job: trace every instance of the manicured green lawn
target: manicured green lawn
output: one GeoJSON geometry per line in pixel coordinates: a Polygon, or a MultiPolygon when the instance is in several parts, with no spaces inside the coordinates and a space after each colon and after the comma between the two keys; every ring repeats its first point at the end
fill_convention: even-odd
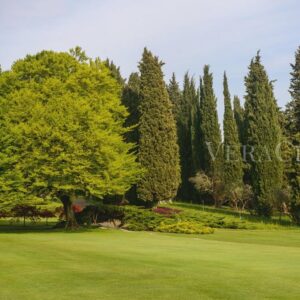
{"type": "Polygon", "coordinates": [[[145,232],[127,232],[119,230],[110,230],[98,229],[92,231],[69,233],[52,231],[19,233],[0,233],[0,299],[23,300],[39,300],[90,299],[97,300],[124,299],[128,300],[141,299],[178,299],[182,300],[199,299],[299,299],[300,291],[300,230],[249,231],[235,230],[218,230],[212,235],[197,236],[168,234],[145,232]]]}

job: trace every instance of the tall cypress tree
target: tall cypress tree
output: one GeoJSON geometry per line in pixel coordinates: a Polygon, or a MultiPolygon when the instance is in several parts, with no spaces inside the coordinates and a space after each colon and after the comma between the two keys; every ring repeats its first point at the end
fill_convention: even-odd
{"type": "Polygon", "coordinates": [[[295,63],[291,65],[292,69],[291,76],[290,93],[292,98],[291,105],[293,113],[293,117],[295,125],[294,129],[295,133],[300,131],[300,45],[295,54],[295,63]]]}
{"type": "Polygon", "coordinates": [[[239,140],[237,127],[231,105],[231,101],[226,73],[224,73],[223,89],[224,101],[224,116],[223,120],[224,140],[224,164],[223,168],[224,173],[223,177],[227,194],[229,194],[236,188],[242,186],[243,170],[241,151],[240,152],[241,146],[239,140]]]}
{"type": "Polygon", "coordinates": [[[138,125],[140,116],[139,111],[140,97],[139,99],[140,83],[140,79],[139,74],[135,72],[135,73],[130,74],[128,81],[123,90],[122,97],[122,103],[127,109],[129,114],[126,120],[125,125],[127,127],[136,126],[132,130],[126,134],[126,141],[134,143],[138,145],[138,125]]]}
{"type": "Polygon", "coordinates": [[[201,147],[200,144],[200,105],[199,92],[196,87],[195,82],[196,81],[192,78],[190,81],[190,91],[191,95],[190,96],[191,107],[190,118],[191,134],[192,156],[192,175],[195,175],[196,172],[200,170],[200,155],[199,155],[201,147]]]}
{"type": "Polygon", "coordinates": [[[111,72],[112,77],[117,80],[118,83],[123,87],[125,84],[125,80],[122,76],[120,71],[120,67],[119,67],[111,60],[110,60],[107,58],[104,62],[104,64],[108,67],[111,72]]]}
{"type": "Polygon", "coordinates": [[[238,131],[239,140],[242,145],[244,144],[244,109],[241,104],[240,100],[238,96],[234,96],[233,102],[234,108],[234,116],[238,131]]]}
{"type": "MultiPolygon", "coordinates": [[[[286,132],[291,143],[294,145],[299,147],[300,141],[300,46],[295,53],[295,63],[291,65],[292,69],[291,76],[290,93],[292,100],[288,103],[287,108],[285,113],[286,117],[286,132]]],[[[293,152],[293,158],[290,170],[286,167],[288,170],[289,181],[292,188],[292,192],[291,207],[290,209],[293,220],[298,224],[300,224],[300,167],[299,158],[297,158],[297,154],[293,152]]]]}
{"type": "Polygon", "coordinates": [[[180,112],[182,101],[182,93],[180,89],[179,84],[176,79],[175,73],[173,73],[168,85],[167,88],[169,96],[170,99],[173,105],[173,114],[176,121],[176,123],[178,123],[180,118],[180,112]]]}
{"type": "Polygon", "coordinates": [[[199,150],[199,140],[198,136],[199,132],[199,121],[198,117],[199,113],[199,102],[198,100],[199,96],[197,92],[194,80],[186,73],[184,77],[183,89],[180,104],[178,108],[178,118],[177,122],[178,132],[178,136],[180,151],[181,173],[182,182],[177,196],[182,200],[191,201],[195,198],[195,191],[189,179],[190,177],[194,176],[195,172],[199,169],[199,158],[198,154],[199,150]]]}
{"type": "Polygon", "coordinates": [[[274,199],[274,193],[282,184],[283,171],[282,164],[276,155],[276,148],[281,140],[281,130],[279,122],[279,117],[277,104],[273,94],[273,87],[261,62],[259,52],[257,56],[251,61],[248,74],[245,78],[246,93],[245,100],[245,127],[246,141],[248,145],[254,147],[253,159],[248,157],[250,165],[250,179],[255,195],[255,209],[258,214],[268,217],[272,214],[273,203],[274,199]]]}
{"type": "Polygon", "coordinates": [[[173,199],[176,195],[180,179],[179,151],[177,141],[177,136],[175,120],[172,111],[172,104],[169,98],[165,83],[163,79],[163,73],[161,68],[163,63],[149,51],[145,47],[139,67],[141,75],[140,96],[140,110],[139,141],[139,153],[138,157],[141,164],[146,170],[146,174],[138,185],[138,195],[141,200],[146,201],[148,205],[155,205],[158,201],[169,200],[173,199]]]}
{"type": "Polygon", "coordinates": [[[200,122],[202,146],[201,145],[202,163],[202,169],[210,176],[214,178],[221,177],[222,171],[222,162],[223,158],[222,155],[221,136],[220,127],[218,122],[217,107],[217,101],[214,93],[213,86],[213,77],[212,73],[210,73],[208,65],[205,65],[203,77],[200,83],[200,122]]]}

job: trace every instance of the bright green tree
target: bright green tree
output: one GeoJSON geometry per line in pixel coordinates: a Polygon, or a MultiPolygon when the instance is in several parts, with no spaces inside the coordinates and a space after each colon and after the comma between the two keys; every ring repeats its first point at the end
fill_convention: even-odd
{"type": "Polygon", "coordinates": [[[149,51],[145,47],[139,67],[141,76],[140,95],[140,110],[139,139],[139,161],[146,170],[146,173],[138,186],[138,195],[140,199],[146,202],[146,205],[155,205],[158,201],[171,200],[176,196],[178,187],[180,182],[180,175],[179,152],[177,141],[176,123],[172,111],[172,104],[169,98],[165,83],[163,79],[162,67],[163,63],[149,51]]]}
{"type": "Polygon", "coordinates": [[[274,199],[274,193],[276,189],[281,188],[283,176],[283,170],[282,163],[276,152],[276,150],[281,141],[281,130],[279,122],[279,116],[277,104],[273,94],[273,85],[269,80],[266,72],[261,62],[259,52],[256,57],[251,61],[248,74],[245,78],[246,93],[245,100],[245,135],[248,148],[252,147],[253,153],[247,156],[247,160],[250,165],[250,179],[255,196],[255,209],[258,214],[268,217],[272,214],[274,199]]]}
{"type": "Polygon", "coordinates": [[[234,115],[231,104],[231,99],[229,91],[227,77],[225,72],[224,74],[223,88],[224,102],[224,116],[223,120],[224,142],[224,156],[223,177],[225,186],[226,194],[230,197],[233,191],[237,189],[242,187],[243,181],[243,167],[241,153],[241,145],[239,141],[238,132],[237,126],[234,117],[234,115]]]}
{"type": "Polygon", "coordinates": [[[97,61],[82,61],[64,52],[43,51],[35,55],[29,55],[15,63],[11,70],[0,75],[0,121],[1,125],[0,142],[0,197],[2,204],[16,204],[25,202],[36,203],[59,200],[63,203],[67,220],[67,226],[73,226],[75,221],[71,203],[79,196],[101,200],[106,195],[123,195],[137,179],[140,173],[140,167],[131,151],[132,145],[123,141],[123,135],[128,131],[123,126],[128,111],[120,104],[120,85],[110,76],[110,72],[104,64],[97,61]]]}

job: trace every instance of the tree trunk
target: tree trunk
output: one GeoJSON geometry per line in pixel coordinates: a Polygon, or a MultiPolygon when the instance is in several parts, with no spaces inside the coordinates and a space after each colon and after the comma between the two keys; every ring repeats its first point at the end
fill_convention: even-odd
{"type": "Polygon", "coordinates": [[[78,226],[75,216],[75,214],[72,208],[72,204],[71,197],[67,195],[65,195],[61,197],[61,200],[63,204],[65,217],[66,219],[66,224],[65,228],[68,229],[73,229],[78,226]]]}

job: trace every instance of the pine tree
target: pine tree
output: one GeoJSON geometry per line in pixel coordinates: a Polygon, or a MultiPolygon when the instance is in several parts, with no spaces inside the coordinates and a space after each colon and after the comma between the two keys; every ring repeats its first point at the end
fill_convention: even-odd
{"type": "Polygon", "coordinates": [[[223,176],[226,192],[229,196],[236,188],[240,188],[242,186],[243,170],[242,160],[241,153],[241,146],[239,140],[237,127],[231,105],[231,101],[226,73],[224,73],[223,89],[224,101],[224,116],[223,120],[224,140],[224,165],[223,176]]]}
{"type": "Polygon", "coordinates": [[[244,143],[244,109],[241,104],[240,100],[238,96],[234,96],[233,102],[234,106],[234,116],[238,131],[239,140],[241,145],[245,144],[244,143]]]}
{"type": "Polygon", "coordinates": [[[272,214],[274,196],[274,192],[279,188],[281,188],[283,176],[283,170],[281,162],[276,155],[276,148],[281,140],[281,130],[279,121],[277,104],[273,94],[273,85],[269,80],[266,72],[260,60],[259,52],[256,57],[251,61],[248,74],[245,78],[246,93],[245,100],[245,126],[246,142],[249,147],[254,147],[253,160],[250,155],[246,158],[250,164],[250,172],[249,170],[250,179],[255,195],[255,209],[258,214],[268,217],[272,214]]]}
{"type": "Polygon", "coordinates": [[[141,98],[140,107],[139,144],[139,160],[142,166],[146,169],[146,173],[138,186],[138,195],[141,200],[146,201],[148,205],[155,205],[158,201],[171,200],[176,196],[179,183],[180,183],[180,174],[179,153],[175,120],[172,111],[172,104],[169,98],[165,83],[163,79],[162,67],[163,63],[149,51],[145,47],[139,67],[141,76],[140,94],[141,98]]]}
{"type": "Polygon", "coordinates": [[[212,73],[210,73],[208,64],[204,68],[204,74],[202,79],[200,83],[200,122],[202,146],[201,145],[202,164],[202,168],[205,173],[209,176],[213,178],[222,177],[222,161],[223,157],[222,152],[220,127],[218,122],[217,107],[217,103],[213,88],[213,77],[212,73]]]}
{"type": "Polygon", "coordinates": [[[140,116],[139,111],[140,97],[139,99],[140,83],[140,79],[139,74],[135,72],[135,73],[130,74],[128,81],[123,90],[122,97],[122,103],[127,109],[129,114],[126,120],[125,125],[127,127],[135,127],[131,131],[126,134],[126,139],[128,142],[135,143],[138,147],[138,125],[140,116]]]}

